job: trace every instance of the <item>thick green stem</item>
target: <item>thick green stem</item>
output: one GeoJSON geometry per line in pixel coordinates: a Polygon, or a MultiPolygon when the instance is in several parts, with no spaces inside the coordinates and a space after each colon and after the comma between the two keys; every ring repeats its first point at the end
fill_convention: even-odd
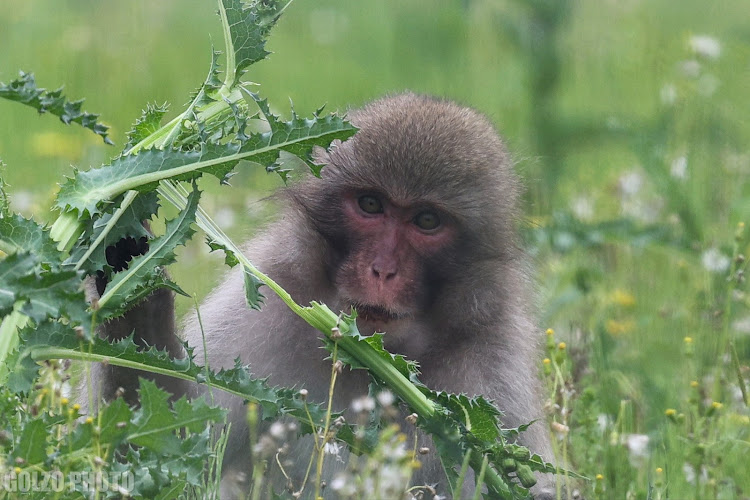
{"type": "Polygon", "coordinates": [[[50,235],[53,240],[58,243],[57,249],[62,252],[68,253],[84,230],[84,225],[79,219],[79,214],[75,211],[69,211],[61,214],[60,215],[50,229],[50,235]]]}
{"type": "MultiPolygon", "coordinates": [[[[171,369],[162,368],[142,363],[115,357],[84,352],[74,349],[58,347],[36,347],[31,352],[32,359],[36,361],[41,361],[51,359],[68,359],[81,361],[98,362],[105,362],[110,365],[145,371],[152,373],[164,375],[189,381],[195,381],[195,377],[187,374],[178,372],[171,369]]],[[[245,399],[251,399],[248,395],[242,392],[233,390],[227,387],[213,383],[209,381],[204,381],[205,385],[216,388],[245,399]]]]}

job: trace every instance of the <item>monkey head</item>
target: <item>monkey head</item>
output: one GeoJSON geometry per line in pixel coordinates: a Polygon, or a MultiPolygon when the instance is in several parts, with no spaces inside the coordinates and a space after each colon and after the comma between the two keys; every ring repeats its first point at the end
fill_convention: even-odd
{"type": "Polygon", "coordinates": [[[354,305],[366,330],[387,331],[386,338],[416,320],[425,325],[425,318],[450,321],[450,311],[457,307],[473,311],[481,318],[483,303],[496,314],[489,298],[475,299],[483,292],[482,279],[491,282],[490,290],[496,290],[497,269],[489,263],[513,258],[516,252],[514,222],[519,186],[506,150],[488,120],[477,112],[448,101],[408,93],[378,100],[351,115],[351,120],[359,129],[354,137],[316,156],[324,166],[320,179],[310,178],[291,188],[292,198],[322,237],[327,248],[324,260],[327,278],[338,295],[338,304],[344,309],[354,305]]]}

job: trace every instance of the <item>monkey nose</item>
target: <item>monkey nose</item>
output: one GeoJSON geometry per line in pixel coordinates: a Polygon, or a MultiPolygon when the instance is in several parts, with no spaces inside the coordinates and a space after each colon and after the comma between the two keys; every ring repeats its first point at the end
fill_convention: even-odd
{"type": "Polygon", "coordinates": [[[378,263],[373,263],[371,267],[372,274],[376,280],[385,282],[393,279],[397,275],[397,271],[395,267],[387,267],[382,265],[378,263]]]}

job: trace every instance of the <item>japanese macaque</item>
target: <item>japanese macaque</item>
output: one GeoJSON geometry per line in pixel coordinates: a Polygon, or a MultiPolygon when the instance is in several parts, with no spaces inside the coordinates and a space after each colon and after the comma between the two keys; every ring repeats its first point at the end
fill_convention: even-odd
{"type": "MultiPolygon", "coordinates": [[[[310,176],[280,191],[284,204],[282,216],[246,245],[245,252],[257,266],[287,290],[298,303],[323,302],[336,312],[357,308],[359,330],[364,334],[385,332],[386,349],[419,362],[422,381],[432,389],[490,397],[504,413],[503,425],[513,427],[543,418],[539,377],[538,330],[533,317],[527,265],[516,231],[520,185],[505,147],[490,122],[478,112],[445,100],[408,93],[380,99],[349,115],[359,130],[354,137],[316,155],[324,166],[321,179],[310,176]]],[[[262,312],[246,307],[242,271],[235,268],[200,306],[208,362],[212,370],[232,366],[237,355],[259,376],[268,376],[271,384],[306,387],[313,402],[327,399],[331,367],[315,331],[269,292],[262,312]]],[[[172,293],[161,290],[124,317],[104,327],[106,337],[115,338],[134,332],[141,343],[168,349],[175,357],[185,356],[175,334],[172,293]]],[[[241,468],[250,455],[245,407],[240,399],[214,390],[216,401],[229,409],[233,427],[223,464],[241,468]]],[[[105,396],[110,397],[120,386],[128,397],[135,397],[136,377],[133,371],[110,366],[98,368],[95,382],[103,384],[105,396]]],[[[344,409],[353,399],[367,393],[367,375],[362,371],[347,371],[338,378],[333,406],[344,409]]],[[[522,434],[519,441],[548,460],[553,460],[547,427],[538,421],[522,434]]],[[[419,484],[436,483],[439,493],[450,494],[434,452],[420,472],[419,484]]],[[[197,361],[204,361],[203,338],[195,313],[186,320],[183,336],[196,350],[197,361]]],[[[179,394],[197,395],[196,386],[182,381],[158,379],[167,390],[179,394]]],[[[552,479],[541,477],[533,492],[545,499],[552,479]]]]}

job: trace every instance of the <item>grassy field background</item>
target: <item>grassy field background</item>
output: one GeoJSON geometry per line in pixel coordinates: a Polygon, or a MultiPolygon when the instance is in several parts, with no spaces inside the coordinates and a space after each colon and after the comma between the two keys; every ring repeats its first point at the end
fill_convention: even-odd
{"type": "MultiPolygon", "coordinates": [[[[547,366],[551,405],[560,451],[573,468],[593,478],[587,496],[605,498],[747,498],[750,494],[750,418],[739,380],[747,382],[750,353],[750,299],[741,273],[749,241],[739,224],[750,219],[750,11],[744,2],[687,0],[617,1],[387,0],[372,2],[298,0],[287,10],[268,43],[275,55],[251,68],[248,76],[281,114],[288,114],[290,98],[298,112],[306,115],[324,103],[331,110],[347,110],[379,96],[407,89],[452,98],[486,112],[507,140],[528,189],[523,228],[538,276],[540,331],[553,327],[547,366]]],[[[104,2],[80,0],[0,0],[0,82],[13,79],[19,70],[35,72],[40,87],[64,86],[69,98],[86,97],[85,109],[101,114],[118,146],[146,103],[168,101],[177,111],[206,76],[212,44],[222,45],[214,3],[206,0],[104,2]]],[[[72,167],[98,166],[120,150],[103,145],[97,136],[8,102],[0,102],[0,151],[16,210],[46,221],[57,184],[72,167]]],[[[231,235],[241,240],[274,213],[274,207],[262,199],[280,184],[277,178],[246,164],[228,191],[209,184],[202,202],[231,235]]],[[[185,249],[172,273],[183,288],[202,297],[221,277],[221,258],[209,256],[199,239],[185,249]]],[[[183,312],[192,305],[186,299],[178,305],[183,312]]]]}

